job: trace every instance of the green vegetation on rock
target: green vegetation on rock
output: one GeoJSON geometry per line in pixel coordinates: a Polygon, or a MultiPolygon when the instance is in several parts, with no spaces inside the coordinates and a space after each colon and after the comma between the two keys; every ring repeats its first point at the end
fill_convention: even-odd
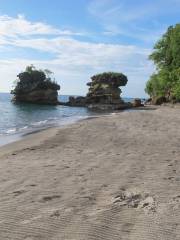
{"type": "Polygon", "coordinates": [[[51,76],[52,72],[46,69],[47,70],[37,70],[32,64],[31,66],[27,66],[24,72],[21,72],[18,76],[17,74],[18,79],[15,81],[15,85],[16,85],[14,89],[11,93],[15,95],[29,92],[35,90],[50,89],[55,90],[59,90],[60,88],[60,87],[55,81],[51,79],[50,74],[51,76]]]}
{"type": "Polygon", "coordinates": [[[123,74],[122,73],[110,72],[103,72],[105,73],[98,74],[91,77],[92,81],[87,84],[89,87],[89,91],[87,95],[87,101],[90,103],[96,103],[111,104],[115,104],[122,103],[122,99],[120,97],[121,91],[120,86],[124,86],[126,85],[128,81],[127,77],[123,74]]]}
{"type": "Polygon", "coordinates": [[[150,96],[152,98],[156,98],[163,97],[167,101],[180,101],[180,24],[169,27],[166,33],[162,37],[156,44],[152,53],[149,58],[154,61],[157,69],[156,73],[153,74],[148,82],[147,82],[145,90],[150,96]]]}
{"type": "Polygon", "coordinates": [[[29,102],[33,103],[52,104],[58,104],[58,90],[60,90],[60,86],[54,81],[56,80],[52,80],[51,77],[52,72],[51,71],[47,69],[43,70],[37,70],[32,64],[31,66],[27,66],[24,72],[22,72],[17,76],[18,78],[15,82],[15,88],[11,92],[14,96],[13,101],[18,102],[29,102]]]}

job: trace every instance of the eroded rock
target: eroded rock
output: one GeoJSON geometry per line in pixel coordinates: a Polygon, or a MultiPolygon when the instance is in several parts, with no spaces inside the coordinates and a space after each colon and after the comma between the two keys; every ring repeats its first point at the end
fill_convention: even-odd
{"type": "Polygon", "coordinates": [[[11,92],[14,96],[12,100],[14,101],[12,102],[24,102],[42,104],[50,104],[55,105],[59,103],[58,100],[58,90],[60,90],[60,86],[54,81],[52,81],[49,75],[52,73],[48,70],[36,70],[34,66],[28,66],[25,71],[20,73],[17,77],[18,77],[16,85],[13,91],[11,92]]]}

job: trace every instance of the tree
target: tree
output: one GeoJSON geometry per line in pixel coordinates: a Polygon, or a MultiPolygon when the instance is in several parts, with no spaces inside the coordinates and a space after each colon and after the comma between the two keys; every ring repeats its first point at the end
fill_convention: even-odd
{"type": "Polygon", "coordinates": [[[27,66],[25,70],[25,72],[31,73],[36,69],[34,65],[32,64],[28,66],[27,66]]]}
{"type": "Polygon", "coordinates": [[[44,69],[44,72],[49,79],[50,77],[53,73],[53,72],[48,69],[44,69]]]}
{"type": "Polygon", "coordinates": [[[179,100],[180,98],[180,85],[179,87],[180,81],[180,24],[169,27],[167,31],[157,43],[155,44],[153,53],[148,57],[155,62],[157,72],[153,74],[148,82],[147,82],[145,90],[151,97],[157,97],[162,96],[166,98],[166,100],[170,100],[174,99],[179,100]]]}

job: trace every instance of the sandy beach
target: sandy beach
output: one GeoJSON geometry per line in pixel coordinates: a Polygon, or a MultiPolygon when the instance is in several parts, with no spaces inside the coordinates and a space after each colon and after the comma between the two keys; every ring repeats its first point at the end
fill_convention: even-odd
{"type": "Polygon", "coordinates": [[[105,240],[180,240],[180,107],[162,107],[152,110],[124,112],[82,121],[60,129],[54,128],[34,134],[29,135],[22,140],[0,148],[0,240],[105,240]]]}

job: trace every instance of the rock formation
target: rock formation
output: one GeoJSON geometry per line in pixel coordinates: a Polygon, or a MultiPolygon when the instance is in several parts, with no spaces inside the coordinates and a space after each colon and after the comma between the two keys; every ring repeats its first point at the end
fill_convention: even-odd
{"type": "Polygon", "coordinates": [[[142,104],[142,100],[139,98],[135,98],[132,103],[133,107],[140,107],[145,106],[142,104]]]}
{"type": "Polygon", "coordinates": [[[59,103],[58,100],[58,90],[60,90],[60,86],[54,81],[51,80],[50,76],[48,76],[52,73],[48,70],[36,70],[34,66],[28,66],[24,72],[22,72],[17,76],[18,78],[16,85],[14,89],[11,93],[14,95],[13,100],[15,102],[25,102],[41,104],[50,104],[55,105],[59,103]]]}
{"type": "Polygon", "coordinates": [[[88,87],[89,85],[89,90],[86,96],[87,97],[70,97],[68,102],[67,105],[72,106],[86,106],[90,108],[95,108],[104,110],[105,109],[122,109],[132,107],[131,103],[126,103],[120,98],[121,90],[119,87],[124,86],[126,85],[128,80],[126,76],[121,73],[107,72],[104,73],[95,75],[91,77],[91,82],[87,83],[88,87]]]}
{"type": "MultiPolygon", "coordinates": [[[[148,99],[145,101],[145,105],[161,105],[165,103],[170,102],[170,101],[165,98],[167,97],[161,96],[156,96],[158,97],[153,97],[148,99]]],[[[173,104],[173,101],[172,102],[173,104]]]]}
{"type": "Polygon", "coordinates": [[[119,87],[124,86],[126,85],[128,80],[126,76],[121,73],[117,73],[109,72],[92,76],[91,79],[92,81],[87,84],[89,87],[89,91],[87,95],[87,102],[93,104],[120,104],[124,101],[120,98],[121,90],[119,87]]]}

